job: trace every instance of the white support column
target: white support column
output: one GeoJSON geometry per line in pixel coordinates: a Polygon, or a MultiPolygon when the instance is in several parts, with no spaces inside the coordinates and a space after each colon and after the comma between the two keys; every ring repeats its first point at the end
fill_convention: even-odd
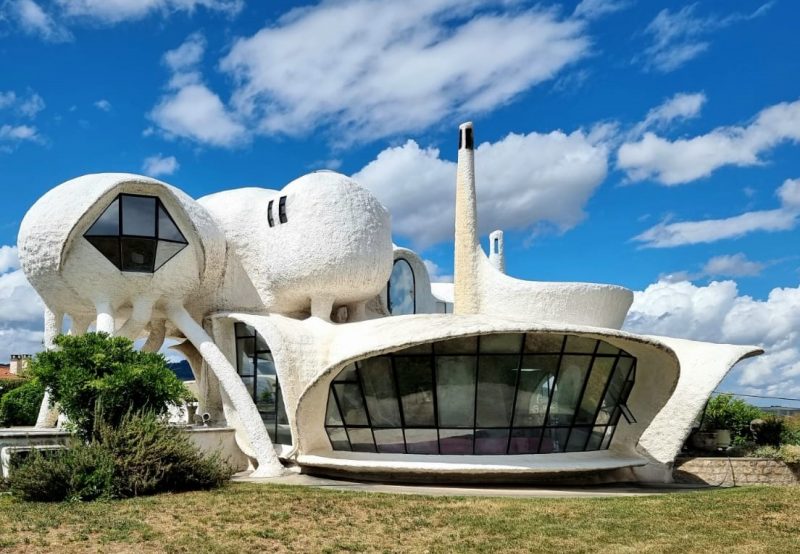
{"type": "MultiPolygon", "coordinates": [[[[46,350],[51,350],[55,348],[55,338],[62,333],[63,327],[63,312],[54,311],[46,307],[44,314],[44,346],[46,350]]],[[[50,407],[50,396],[49,391],[46,391],[36,420],[35,428],[51,428],[56,426],[59,414],[59,410],[55,407],[50,407]]]]}
{"type": "Polygon", "coordinates": [[[131,315],[125,323],[117,332],[117,336],[125,337],[134,340],[138,337],[149,321],[152,316],[154,301],[152,298],[144,297],[139,297],[134,300],[131,315]]]}
{"type": "Polygon", "coordinates": [[[101,332],[113,336],[115,332],[115,323],[113,311],[113,308],[110,302],[106,301],[99,301],[96,303],[97,319],[97,332],[101,332]]]}
{"type": "Polygon", "coordinates": [[[236,370],[206,332],[191,316],[181,304],[175,304],[168,307],[168,317],[196,348],[219,380],[221,386],[228,395],[238,415],[243,431],[249,440],[259,466],[252,477],[276,477],[283,474],[283,469],[256,406],[236,370]]]}

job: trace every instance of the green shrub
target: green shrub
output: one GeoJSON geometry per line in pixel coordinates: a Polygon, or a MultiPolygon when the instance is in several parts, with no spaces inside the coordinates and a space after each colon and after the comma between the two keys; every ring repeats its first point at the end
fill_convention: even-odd
{"type": "Polygon", "coordinates": [[[171,405],[177,405],[189,396],[187,389],[169,368],[164,357],[157,353],[147,353],[134,350],[132,341],[122,337],[111,337],[102,333],[88,333],[80,336],[58,336],[55,341],[59,349],[38,353],[31,361],[29,370],[51,393],[51,400],[58,404],[78,433],[88,440],[93,434],[98,413],[111,426],[117,426],[127,413],[147,410],[159,415],[165,414],[171,405]]]}
{"type": "Polygon", "coordinates": [[[755,433],[755,440],[758,445],[767,445],[778,446],[781,442],[781,438],[785,428],[783,419],[774,415],[768,415],[761,418],[762,422],[759,425],[755,433]]]}
{"type": "Polygon", "coordinates": [[[773,446],[760,446],[751,451],[750,456],[760,458],[779,459],[779,451],[777,447],[773,446]]]}
{"type": "Polygon", "coordinates": [[[7,379],[0,379],[0,399],[9,392],[27,383],[27,380],[23,379],[15,378],[11,378],[7,379]]]}
{"type": "Polygon", "coordinates": [[[145,414],[130,414],[123,419],[117,428],[103,423],[99,429],[98,439],[104,448],[113,458],[116,469],[114,491],[115,496],[122,497],[145,495],[168,491],[181,491],[214,488],[229,480],[233,473],[232,467],[217,454],[206,456],[191,441],[188,435],[181,429],[163,424],[153,413],[145,414]]]}
{"type": "Polygon", "coordinates": [[[180,429],[166,425],[154,413],[125,415],[117,428],[105,423],[98,423],[97,439],[90,443],[77,441],[68,449],[34,454],[11,472],[9,487],[13,494],[23,499],[38,501],[89,500],[111,498],[121,498],[167,492],[173,492],[215,488],[229,480],[234,470],[217,453],[207,457],[191,441],[188,435],[180,429]]]}
{"type": "Polygon", "coordinates": [[[800,414],[789,416],[784,418],[784,429],[781,438],[781,444],[796,445],[800,445],[800,414]]]}
{"type": "Polygon", "coordinates": [[[731,432],[734,445],[745,441],[752,440],[752,435],[750,431],[750,422],[754,419],[761,418],[763,414],[758,408],[728,394],[721,394],[710,399],[706,408],[702,426],[704,430],[727,429],[731,432]]]}
{"type": "Polygon", "coordinates": [[[45,452],[34,451],[28,459],[12,471],[8,480],[11,493],[25,500],[34,501],[54,502],[67,500],[85,501],[112,497],[115,470],[113,457],[98,444],[77,443],[68,449],[45,452]]]}
{"type": "Polygon", "coordinates": [[[8,392],[0,398],[0,427],[17,426],[30,426],[35,424],[44,394],[44,388],[36,379],[25,381],[8,392]]]}
{"type": "Polygon", "coordinates": [[[782,445],[779,450],[779,458],[783,461],[789,464],[800,464],[800,446],[796,445],[782,445]]]}

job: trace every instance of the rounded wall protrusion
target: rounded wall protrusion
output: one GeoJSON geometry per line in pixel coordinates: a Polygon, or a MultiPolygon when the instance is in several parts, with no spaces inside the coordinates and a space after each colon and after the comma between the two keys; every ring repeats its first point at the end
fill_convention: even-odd
{"type": "Polygon", "coordinates": [[[504,234],[502,230],[496,230],[489,234],[489,253],[490,251],[489,260],[493,267],[502,273],[505,273],[504,239],[504,234]]]}

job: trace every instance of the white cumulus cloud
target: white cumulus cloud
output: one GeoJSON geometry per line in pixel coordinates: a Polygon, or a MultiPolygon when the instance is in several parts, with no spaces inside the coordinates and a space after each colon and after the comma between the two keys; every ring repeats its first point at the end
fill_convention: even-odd
{"type": "Polygon", "coordinates": [[[154,177],[172,175],[180,166],[177,160],[174,156],[162,156],[159,152],[159,154],[152,156],[146,158],[143,163],[142,168],[145,174],[154,177]]]}
{"type": "Polygon", "coordinates": [[[10,354],[21,353],[34,353],[41,349],[43,323],[42,319],[43,305],[38,295],[30,285],[19,267],[16,246],[0,246],[0,362],[8,360],[10,354]]]}
{"type": "MultiPolygon", "coordinates": [[[[595,143],[581,130],[566,134],[559,130],[544,134],[533,132],[526,135],[510,134],[497,142],[480,144],[476,150],[476,178],[480,232],[485,233],[497,228],[512,229],[529,229],[544,222],[564,231],[575,226],[584,218],[584,205],[607,175],[607,150],[604,145],[595,143]]],[[[392,214],[393,231],[415,242],[416,247],[424,247],[453,238],[456,163],[442,158],[437,148],[422,148],[412,139],[403,145],[385,149],[371,162],[354,175],[355,179],[371,189],[392,214]]]]}
{"type": "Polygon", "coordinates": [[[725,165],[750,166],[762,163],[761,155],[784,142],[800,143],[800,99],[792,102],[785,102],[770,106],[759,112],[752,122],[743,126],[719,127],[706,134],[694,137],[669,140],[648,131],[639,141],[627,142],[618,149],[617,167],[626,172],[628,178],[633,181],[652,179],[666,185],[677,185],[687,183],[707,176],[725,165]]]}
{"type": "Polygon", "coordinates": [[[174,12],[193,12],[200,7],[212,11],[217,11],[235,15],[241,10],[244,4],[243,0],[55,0],[64,16],[72,18],[82,18],[106,24],[113,24],[125,21],[142,19],[153,14],[169,15],[174,12]]]}
{"type": "Polygon", "coordinates": [[[701,110],[707,99],[704,93],[678,93],[673,96],[660,105],[650,110],[643,121],[636,125],[633,131],[633,135],[639,135],[647,129],[658,128],[664,128],[674,121],[687,120],[699,116],[701,110]]]}
{"type": "Polygon", "coordinates": [[[800,215],[800,179],[786,179],[776,192],[781,202],[781,208],[747,212],[727,218],[677,222],[663,221],[634,237],[634,241],[641,242],[644,248],[662,248],[713,242],[725,239],[737,238],[756,231],[771,232],[791,230],[796,226],[800,215]]]}
{"type": "Polygon", "coordinates": [[[560,17],[557,11],[543,8],[520,9],[519,5],[498,0],[409,0],[400,3],[374,0],[342,0],[294,10],[251,36],[237,39],[220,66],[237,82],[231,105],[257,132],[267,134],[300,135],[322,126],[338,133],[342,141],[367,140],[423,130],[439,122],[465,113],[474,114],[494,109],[537,84],[555,77],[562,69],[587,55],[590,45],[583,20],[560,17]]]}
{"type": "Polygon", "coordinates": [[[64,42],[72,39],[72,35],[69,30],[48,13],[34,0],[11,0],[0,6],[18,24],[18,28],[27,34],[38,36],[47,42],[64,42]]]}
{"type": "Polygon", "coordinates": [[[660,281],[634,293],[634,302],[625,325],[626,329],[634,332],[679,337],[713,342],[756,345],[765,349],[765,355],[738,365],[726,382],[738,388],[737,392],[800,397],[800,288],[776,288],[771,291],[766,300],[758,300],[746,295],[739,295],[737,284],[732,281],[713,282],[705,286],[697,286],[687,281],[677,282],[660,281]]]}

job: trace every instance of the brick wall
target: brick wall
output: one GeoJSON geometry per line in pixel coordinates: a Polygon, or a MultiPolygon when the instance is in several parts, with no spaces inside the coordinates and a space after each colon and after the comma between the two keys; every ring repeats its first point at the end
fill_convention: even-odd
{"type": "Polygon", "coordinates": [[[695,458],[678,458],[675,463],[673,474],[676,483],[684,483],[707,484],[715,486],[737,486],[753,484],[794,485],[800,484],[800,465],[796,464],[789,465],[780,461],[761,458],[748,458],[699,457],[695,458]]]}

